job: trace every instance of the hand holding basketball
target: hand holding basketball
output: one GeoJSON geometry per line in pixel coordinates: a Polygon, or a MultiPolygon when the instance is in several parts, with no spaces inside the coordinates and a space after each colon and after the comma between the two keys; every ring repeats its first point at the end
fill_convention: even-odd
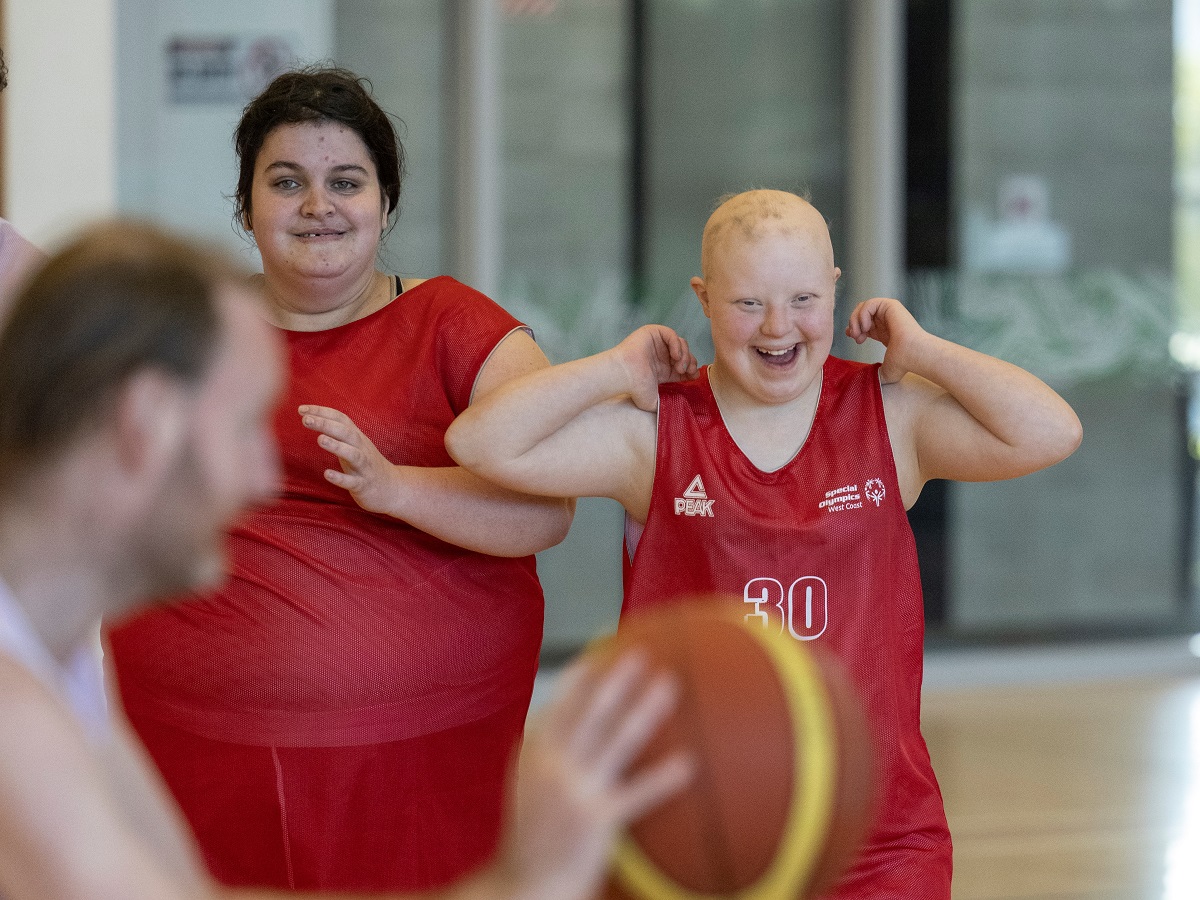
{"type": "Polygon", "coordinates": [[[611,668],[596,665],[594,660],[583,660],[565,671],[555,699],[529,729],[522,752],[512,806],[514,821],[500,863],[514,887],[513,895],[536,900],[568,900],[593,896],[604,875],[614,836],[627,824],[680,788],[692,771],[685,757],[677,752],[630,773],[630,765],[676,702],[677,690],[673,680],[662,672],[649,678],[645,658],[635,653],[620,657],[611,668]]]}
{"type": "Polygon", "coordinates": [[[831,885],[852,860],[869,823],[873,788],[873,760],[862,710],[836,666],[809,645],[746,623],[728,598],[722,603],[685,603],[624,619],[619,634],[592,649],[599,657],[634,648],[646,653],[654,666],[673,673],[680,685],[681,699],[642,757],[648,765],[662,754],[684,749],[695,758],[696,775],[686,788],[633,824],[618,850],[613,896],[655,900],[695,900],[724,897],[759,900],[806,898],[831,885]]]}

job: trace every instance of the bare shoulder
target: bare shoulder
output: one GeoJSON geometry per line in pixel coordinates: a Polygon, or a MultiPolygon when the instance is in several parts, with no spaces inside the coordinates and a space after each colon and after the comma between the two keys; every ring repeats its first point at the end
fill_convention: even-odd
{"type": "MultiPolygon", "coordinates": [[[[18,718],[22,721],[36,719],[69,721],[66,711],[51,693],[29,670],[6,653],[0,652],[0,713],[6,725],[15,725],[18,718]]],[[[13,727],[0,728],[0,741],[20,737],[18,728],[13,727]]]]}
{"type": "MultiPolygon", "coordinates": [[[[0,825],[0,896],[47,900],[69,897],[180,898],[198,896],[193,888],[206,882],[187,860],[186,842],[170,833],[154,842],[135,826],[170,822],[169,814],[139,815],[134,812],[145,805],[145,789],[132,780],[113,779],[111,757],[129,755],[127,745],[109,748],[108,757],[91,745],[66,705],[17,662],[0,653],[0,825]],[[167,874],[173,864],[177,877],[167,874]]],[[[135,770],[141,763],[131,754],[123,765],[135,770]]]]}
{"type": "Polygon", "coordinates": [[[65,705],[23,666],[4,653],[0,653],[0,720],[5,724],[0,730],[0,779],[10,784],[14,781],[27,783],[42,776],[53,777],[54,773],[72,765],[87,765],[89,758],[86,741],[82,728],[74,721],[65,705]]]}
{"type": "Polygon", "coordinates": [[[96,767],[90,756],[82,729],[75,723],[65,705],[26,669],[7,655],[0,653],[0,767],[0,833],[0,857],[6,858],[13,854],[38,856],[37,852],[66,821],[61,811],[75,809],[80,793],[89,794],[96,783],[96,767]]]}

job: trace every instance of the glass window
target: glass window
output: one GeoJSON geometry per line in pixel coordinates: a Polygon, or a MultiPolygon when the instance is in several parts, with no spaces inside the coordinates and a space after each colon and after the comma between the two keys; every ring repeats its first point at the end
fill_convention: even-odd
{"type": "Polygon", "coordinates": [[[1084,423],[1084,444],[1070,460],[1043,472],[1010,483],[953,486],[949,512],[949,626],[955,633],[1049,632],[1169,628],[1181,620],[1180,574],[1184,559],[1179,398],[1168,346],[1174,320],[1172,4],[1167,0],[1138,3],[1049,3],[1032,0],[962,0],[953,5],[950,150],[954,260],[950,269],[913,271],[909,301],[932,331],[1024,366],[1050,382],[1072,403],[1084,423]]]}

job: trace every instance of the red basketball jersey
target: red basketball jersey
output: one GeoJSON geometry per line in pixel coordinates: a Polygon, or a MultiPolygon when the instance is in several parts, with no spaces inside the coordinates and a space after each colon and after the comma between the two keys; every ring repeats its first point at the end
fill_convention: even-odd
{"type": "Polygon", "coordinates": [[[125,703],[143,714],[210,739],[246,744],[323,747],[403,740],[479,720],[514,702],[529,702],[541,639],[543,603],[533,560],[491,557],[450,545],[401,521],[364,511],[347,492],[322,477],[337,459],[319,447],[316,434],[302,427],[298,404],[326,405],[346,413],[392,463],[434,467],[455,465],[444,448],[444,433],[457,414],[467,407],[477,374],[499,342],[520,324],[488,298],[445,276],[415,286],[372,315],[323,332],[286,332],[290,380],[274,421],[285,474],[279,501],[242,517],[229,538],[231,577],[223,590],[174,606],[156,608],[111,633],[111,643],[125,703]]]}
{"type": "Polygon", "coordinates": [[[650,511],[631,560],[625,555],[625,612],[672,602],[683,596],[716,592],[735,596],[747,620],[802,640],[817,642],[843,660],[863,698],[878,754],[878,805],[875,824],[858,864],[829,896],[843,898],[949,898],[952,849],[941,798],[920,729],[920,697],[923,656],[923,607],[915,544],[901,499],[885,421],[877,367],[830,358],[824,367],[822,390],[809,436],[795,457],[776,472],[761,472],[739,449],[723,422],[704,369],[697,380],[661,386],[656,467],[650,511]]]}

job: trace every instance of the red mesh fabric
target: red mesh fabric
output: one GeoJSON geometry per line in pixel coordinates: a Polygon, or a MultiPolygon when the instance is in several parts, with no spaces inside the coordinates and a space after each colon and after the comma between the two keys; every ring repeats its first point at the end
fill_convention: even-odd
{"type": "Polygon", "coordinates": [[[421,891],[442,887],[483,864],[496,851],[510,745],[505,738],[524,722],[525,706],[514,704],[484,719],[416,739],[353,747],[259,747],[211,741],[151,720],[140,720],[136,726],[198,839],[212,874],[226,885],[318,891],[421,891]]]}
{"type": "Polygon", "coordinates": [[[286,479],[279,502],[242,518],[230,537],[232,577],[223,591],[145,614],[109,635],[122,692],[130,711],[213,739],[244,744],[291,746],[338,746],[402,740],[478,720],[514,702],[528,703],[541,639],[542,599],[532,557],[516,560],[484,556],[451,546],[396,520],[362,511],[345,491],[326,482],[321,473],[336,462],[301,424],[295,408],[302,403],[329,405],[348,414],[392,462],[423,466],[452,466],[442,441],[446,427],[468,403],[476,375],[494,348],[518,324],[492,301],[447,277],[425,281],[370,317],[316,333],[286,332],[292,377],[275,419],[286,479]]]}
{"type": "Polygon", "coordinates": [[[322,333],[286,333],[292,378],[275,418],[286,478],[279,502],[244,517],[230,535],[231,578],[223,591],[146,613],[109,634],[112,655],[126,709],[193,826],[210,866],[226,883],[333,890],[417,891],[446,884],[478,866],[496,848],[506,766],[520,739],[535,672],[542,628],[542,597],[532,558],[516,560],[483,556],[446,544],[397,520],[366,513],[321,474],[336,462],[301,425],[295,408],[302,403],[329,405],[348,414],[392,462],[424,466],[452,466],[443,444],[444,429],[467,404],[478,370],[516,322],[488,299],[449,278],[435,278],[405,293],[374,315],[322,333]]]}
{"type": "Polygon", "coordinates": [[[723,424],[704,370],[695,381],[661,387],[656,471],[649,515],[632,560],[625,556],[625,611],[673,602],[683,595],[718,592],[738,597],[749,620],[819,644],[837,655],[849,670],[863,698],[878,754],[879,798],[875,824],[859,863],[828,896],[842,898],[950,898],[951,846],[942,801],[919,726],[923,649],[923,607],[915,544],[902,503],[884,417],[877,367],[830,358],[824,368],[822,392],[809,437],[794,459],[774,473],[762,472],[741,452],[723,424]]]}

